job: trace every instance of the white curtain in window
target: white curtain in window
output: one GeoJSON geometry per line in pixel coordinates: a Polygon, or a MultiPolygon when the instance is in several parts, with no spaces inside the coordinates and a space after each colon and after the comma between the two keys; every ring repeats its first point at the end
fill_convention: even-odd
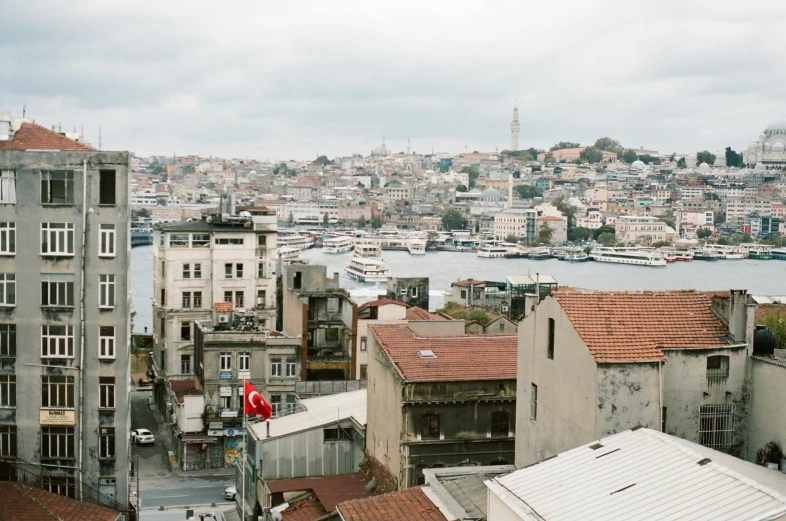
{"type": "Polygon", "coordinates": [[[3,170],[0,174],[0,202],[11,203],[16,203],[15,171],[11,170],[3,170]]]}

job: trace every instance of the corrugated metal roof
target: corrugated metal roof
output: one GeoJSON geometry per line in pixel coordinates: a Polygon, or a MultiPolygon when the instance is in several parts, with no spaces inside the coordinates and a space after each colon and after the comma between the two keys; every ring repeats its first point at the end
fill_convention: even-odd
{"type": "Polygon", "coordinates": [[[571,450],[537,464],[486,482],[487,486],[509,507],[526,520],[564,521],[606,519],[647,520],[699,520],[704,519],[718,521],[775,519],[786,513],[786,476],[699,445],[648,429],[622,432],[598,441],[601,446],[593,449],[594,443],[571,450]],[[707,458],[712,460],[704,464],[698,463],[707,458]]]}
{"type": "Polygon", "coordinates": [[[786,296],[752,296],[753,301],[758,304],[786,304],[786,296]]]}
{"type": "Polygon", "coordinates": [[[342,420],[353,419],[362,426],[366,426],[366,416],[367,394],[366,389],[301,400],[300,404],[305,407],[306,411],[296,413],[258,423],[251,427],[258,439],[263,440],[275,438],[342,420]],[[270,423],[270,438],[267,437],[267,427],[265,423],[270,423]]]}
{"type": "Polygon", "coordinates": [[[537,283],[544,284],[557,284],[556,280],[553,276],[540,274],[539,276],[523,275],[517,275],[507,276],[506,279],[511,285],[533,285],[537,283]]]}

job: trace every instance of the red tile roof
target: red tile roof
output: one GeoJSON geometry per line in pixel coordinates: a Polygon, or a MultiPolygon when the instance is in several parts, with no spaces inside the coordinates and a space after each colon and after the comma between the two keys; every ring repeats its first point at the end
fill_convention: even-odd
{"type": "Polygon", "coordinates": [[[336,504],[369,496],[364,487],[370,479],[361,471],[353,473],[328,476],[317,478],[290,479],[271,481],[266,481],[266,485],[270,493],[312,490],[327,513],[335,510],[336,504]]]}
{"type": "Polygon", "coordinates": [[[424,493],[420,487],[414,487],[403,491],[380,495],[340,504],[338,509],[342,518],[346,521],[446,521],[447,519],[424,493]]]}
{"type": "Polygon", "coordinates": [[[35,123],[23,122],[20,126],[19,130],[13,135],[13,138],[7,141],[0,141],[0,150],[16,150],[20,151],[31,150],[51,150],[74,151],[95,151],[95,149],[83,143],[70,139],[63,135],[36,124],[35,123]]]}
{"type": "Polygon", "coordinates": [[[119,516],[118,512],[105,507],[82,502],[47,491],[34,488],[14,482],[0,483],[0,519],[11,519],[25,521],[115,521],[119,516]]]}
{"type": "Polygon", "coordinates": [[[215,304],[214,302],[214,307],[217,312],[229,312],[233,311],[233,307],[231,303],[227,302],[216,302],[215,304]]]}
{"type": "Polygon", "coordinates": [[[312,496],[311,497],[295,504],[287,508],[282,511],[282,521],[314,521],[328,513],[316,497],[312,496]]]}
{"type": "Polygon", "coordinates": [[[407,307],[406,303],[390,299],[384,298],[365,303],[358,307],[358,312],[360,312],[371,307],[376,307],[386,305],[397,305],[407,307]]]}
{"type": "Polygon", "coordinates": [[[480,287],[486,284],[484,280],[478,280],[468,279],[466,280],[461,280],[453,282],[451,286],[467,287],[472,283],[473,287],[480,287]]]}
{"type": "Polygon", "coordinates": [[[651,361],[666,360],[660,348],[710,348],[729,344],[728,329],[712,311],[712,298],[705,293],[692,290],[620,292],[578,290],[570,288],[561,288],[551,294],[565,311],[573,326],[586,345],[597,362],[651,361]]]}
{"type": "Polygon", "coordinates": [[[434,314],[427,311],[421,308],[417,307],[413,307],[406,310],[406,319],[409,320],[449,320],[441,315],[434,314]]]}
{"type": "Polygon", "coordinates": [[[407,325],[373,325],[369,327],[377,343],[393,364],[401,378],[408,382],[493,380],[516,379],[516,367],[518,338],[514,335],[464,335],[442,336],[421,336],[407,325]],[[431,350],[437,358],[423,358],[418,352],[422,350],[431,350]]]}

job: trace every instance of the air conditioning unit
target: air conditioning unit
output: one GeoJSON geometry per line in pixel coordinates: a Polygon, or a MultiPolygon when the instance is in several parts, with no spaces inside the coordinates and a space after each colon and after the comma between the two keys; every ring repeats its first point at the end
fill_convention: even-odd
{"type": "Polygon", "coordinates": [[[509,308],[508,306],[502,306],[502,308],[501,308],[503,312],[508,312],[509,308]]]}
{"type": "Polygon", "coordinates": [[[221,323],[228,323],[229,321],[229,316],[224,314],[220,315],[218,315],[218,322],[221,323]]]}

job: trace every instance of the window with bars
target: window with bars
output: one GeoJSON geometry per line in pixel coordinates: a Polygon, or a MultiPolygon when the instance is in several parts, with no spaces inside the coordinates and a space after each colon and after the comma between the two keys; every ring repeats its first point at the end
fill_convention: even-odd
{"type": "Polygon", "coordinates": [[[72,274],[41,274],[41,306],[46,307],[74,307],[74,292],[75,276],[72,274]]]}
{"type": "Polygon", "coordinates": [[[110,409],[115,409],[115,377],[99,377],[99,408],[110,409]]]}
{"type": "Polygon", "coordinates": [[[73,459],[75,454],[74,447],[74,427],[41,427],[41,459],[73,459]]]}
{"type": "Polygon", "coordinates": [[[492,413],[491,418],[490,432],[492,437],[506,437],[509,435],[510,417],[509,413],[506,411],[497,411],[492,413]]]}
{"type": "Polygon", "coordinates": [[[0,173],[0,203],[12,204],[16,203],[16,178],[14,170],[2,170],[0,173]]]}
{"type": "Polygon", "coordinates": [[[52,493],[72,498],[76,498],[77,489],[76,488],[76,479],[68,476],[42,476],[42,487],[52,493]]]}
{"type": "Polygon", "coordinates": [[[16,231],[14,222],[0,222],[0,255],[15,255],[16,251],[16,231]]]}
{"type": "Polygon", "coordinates": [[[0,273],[0,306],[16,306],[16,287],[15,274],[9,273],[0,273]]]}
{"type": "Polygon", "coordinates": [[[16,324],[0,324],[0,357],[16,357],[16,324]]]}
{"type": "Polygon", "coordinates": [[[41,255],[54,256],[73,256],[75,251],[74,240],[74,223],[41,222],[41,255]]]}
{"type": "Polygon", "coordinates": [[[106,308],[115,308],[115,274],[101,274],[99,277],[99,307],[106,308]]]}
{"type": "Polygon", "coordinates": [[[729,375],[729,356],[721,355],[714,356],[708,356],[706,365],[707,371],[707,380],[727,379],[729,375]]]}
{"type": "Polygon", "coordinates": [[[115,359],[115,326],[99,326],[99,358],[106,359],[115,359]]]}
{"type": "Polygon", "coordinates": [[[70,376],[57,376],[43,375],[42,381],[41,408],[65,408],[70,409],[74,408],[74,377],[70,376]]]}
{"type": "Polygon", "coordinates": [[[17,425],[0,425],[0,458],[13,458],[17,457],[17,425]]]}
{"type": "Polygon", "coordinates": [[[440,439],[440,419],[438,414],[425,414],[421,416],[421,439],[440,439]]]}
{"type": "Polygon", "coordinates": [[[16,407],[16,375],[0,375],[0,407],[16,407]]]}
{"type": "Polygon", "coordinates": [[[101,427],[99,434],[99,459],[115,459],[115,428],[111,427],[101,427]]]}
{"type": "Polygon", "coordinates": [[[74,171],[41,171],[41,197],[40,202],[43,204],[74,204],[74,171]]]}
{"type": "Polygon", "coordinates": [[[699,416],[699,443],[707,447],[722,451],[727,451],[732,447],[734,440],[734,405],[726,404],[720,404],[716,405],[705,405],[700,407],[699,416]]]}
{"type": "Polygon", "coordinates": [[[116,239],[115,224],[100,224],[99,257],[114,257],[116,254],[116,239]]]}
{"type": "Polygon", "coordinates": [[[74,358],[74,333],[73,326],[67,325],[42,325],[42,357],[47,358],[74,358]]]}

